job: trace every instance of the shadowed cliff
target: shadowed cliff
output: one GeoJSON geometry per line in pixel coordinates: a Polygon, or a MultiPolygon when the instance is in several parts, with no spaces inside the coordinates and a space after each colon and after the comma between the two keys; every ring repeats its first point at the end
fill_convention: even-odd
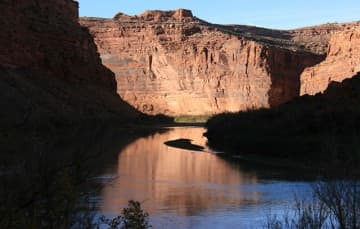
{"type": "Polygon", "coordinates": [[[17,1],[3,0],[0,4],[2,11],[0,22],[2,29],[0,36],[0,130],[45,125],[61,126],[66,123],[70,125],[76,122],[84,122],[94,120],[116,119],[126,121],[135,119],[140,113],[131,107],[116,94],[116,83],[112,72],[103,66],[92,37],[86,28],[81,27],[78,22],[78,3],[71,0],[58,0],[54,1],[36,0],[21,0],[17,1]]]}

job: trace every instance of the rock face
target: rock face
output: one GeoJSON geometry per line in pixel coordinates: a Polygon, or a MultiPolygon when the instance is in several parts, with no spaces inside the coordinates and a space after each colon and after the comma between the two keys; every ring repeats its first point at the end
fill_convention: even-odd
{"type": "Polygon", "coordinates": [[[42,1],[28,0],[12,1],[6,0],[1,2],[0,5],[3,11],[1,17],[2,31],[0,35],[0,63],[4,66],[14,66],[29,67],[41,70],[45,69],[55,77],[63,79],[72,83],[89,83],[112,90],[116,90],[116,85],[111,72],[102,65],[97,52],[97,49],[87,31],[79,26],[78,22],[78,3],[71,0],[42,1]]]}
{"type": "Polygon", "coordinates": [[[116,84],[113,73],[102,64],[96,46],[86,28],[81,27],[78,22],[78,3],[71,0],[4,0],[0,2],[1,13],[0,22],[2,29],[0,36],[0,105],[2,110],[0,114],[1,127],[48,119],[83,119],[102,116],[113,116],[117,114],[124,116],[130,116],[136,113],[116,95],[116,84]]]}
{"type": "Polygon", "coordinates": [[[140,111],[150,114],[185,115],[201,115],[274,106],[285,102],[299,95],[300,85],[299,77],[304,68],[315,65],[322,60],[323,56],[305,51],[293,51],[294,44],[284,47],[274,38],[271,44],[264,42],[265,35],[247,36],[231,27],[210,24],[193,17],[190,11],[181,9],[176,11],[149,11],[133,17],[121,13],[116,15],[113,19],[89,18],[81,18],[80,23],[84,26],[88,27],[98,47],[103,63],[115,73],[118,86],[118,94],[125,100],[140,111]]]}
{"type": "Polygon", "coordinates": [[[356,26],[360,24],[359,22],[352,22],[350,23],[330,23],[322,25],[302,28],[294,30],[290,30],[286,32],[288,36],[290,36],[292,41],[304,48],[313,52],[321,54],[327,54],[329,43],[333,33],[346,30],[352,27],[356,26]]]}
{"type": "Polygon", "coordinates": [[[243,37],[264,43],[273,45],[274,46],[283,47],[294,51],[301,50],[309,51],[315,53],[324,55],[327,53],[329,41],[333,32],[341,31],[352,27],[360,24],[360,22],[353,22],[349,23],[331,23],[315,26],[307,27],[291,30],[276,30],[263,28],[259,27],[242,25],[214,25],[218,28],[224,31],[229,31],[233,34],[237,34],[243,37]]]}
{"type": "Polygon", "coordinates": [[[317,65],[307,69],[304,72],[301,76],[301,95],[306,94],[313,95],[319,92],[323,92],[328,87],[329,83],[333,81],[340,82],[345,79],[353,77],[356,73],[360,71],[360,26],[355,26],[336,33],[331,37],[327,57],[324,61],[317,65]]]}

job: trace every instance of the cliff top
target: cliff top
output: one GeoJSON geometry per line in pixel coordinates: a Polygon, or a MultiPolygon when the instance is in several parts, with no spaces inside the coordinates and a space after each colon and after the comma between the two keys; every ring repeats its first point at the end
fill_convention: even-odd
{"type": "MultiPolygon", "coordinates": [[[[305,27],[291,30],[283,30],[271,29],[253,26],[241,25],[225,25],[208,23],[208,25],[213,26],[224,32],[266,44],[280,47],[288,49],[300,51],[300,50],[323,55],[326,54],[331,34],[337,32],[359,28],[360,24],[360,20],[356,22],[342,23],[329,23],[321,25],[305,27]]],[[[204,20],[203,23],[207,23],[204,20]]]]}
{"type": "Polygon", "coordinates": [[[157,22],[162,23],[160,22],[175,21],[194,20],[193,14],[192,14],[191,10],[183,9],[178,9],[176,10],[165,11],[157,10],[149,10],[142,13],[134,16],[130,16],[120,12],[120,13],[116,14],[113,19],[115,20],[126,21],[137,20],[157,22]]]}
{"type": "Polygon", "coordinates": [[[181,21],[187,18],[193,19],[193,15],[191,11],[190,10],[182,9],[178,9],[174,11],[167,11],[153,10],[147,11],[137,16],[140,18],[147,21],[151,21],[160,22],[170,20],[181,21]]]}
{"type": "MultiPolygon", "coordinates": [[[[134,16],[127,15],[123,13],[119,13],[114,16],[113,20],[120,22],[121,24],[128,23],[153,23],[157,24],[168,23],[184,23],[185,27],[189,23],[196,24],[200,27],[202,31],[215,30],[228,34],[250,40],[262,43],[266,45],[275,46],[296,51],[301,51],[310,52],[318,54],[326,54],[330,37],[333,32],[341,31],[359,26],[360,22],[342,23],[329,23],[317,26],[313,26],[289,30],[285,30],[269,29],[260,27],[252,26],[231,24],[227,25],[218,24],[214,24],[198,18],[192,14],[191,10],[183,9],[178,9],[176,10],[163,11],[159,10],[150,10],[134,16]]],[[[84,20],[103,20],[99,18],[87,18],[84,20]]]]}

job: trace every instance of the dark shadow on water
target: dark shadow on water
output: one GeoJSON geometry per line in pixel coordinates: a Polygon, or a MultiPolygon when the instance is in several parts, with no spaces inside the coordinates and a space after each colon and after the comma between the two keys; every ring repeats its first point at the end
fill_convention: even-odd
{"type": "Polygon", "coordinates": [[[190,143],[193,141],[190,139],[185,139],[181,138],[181,139],[172,140],[164,142],[164,144],[171,147],[183,149],[187,150],[198,151],[203,151],[204,149],[204,147],[199,145],[197,145],[190,143]]]}
{"type": "Polygon", "coordinates": [[[331,175],[341,177],[348,177],[359,176],[359,166],[360,162],[359,145],[360,127],[358,106],[360,99],[360,74],[357,75],[340,83],[331,83],[324,93],[319,93],[313,96],[306,95],[272,109],[249,110],[245,112],[222,114],[212,117],[206,124],[207,131],[206,136],[210,147],[218,151],[225,152],[230,156],[246,157],[260,161],[264,161],[268,164],[281,164],[295,169],[304,168],[315,170],[321,175],[331,175]]]}
{"type": "MultiPolygon", "coordinates": [[[[0,228],[39,228],[38,225],[45,224],[50,225],[54,228],[68,228],[72,220],[79,221],[71,217],[80,210],[78,204],[89,196],[97,196],[103,185],[91,182],[93,177],[99,174],[104,174],[107,168],[111,167],[116,163],[119,152],[132,142],[141,137],[149,136],[156,132],[166,131],[150,127],[132,128],[121,125],[102,126],[90,125],[82,127],[76,126],[66,129],[49,130],[48,132],[24,131],[15,130],[6,134],[0,133],[0,210],[2,217],[0,221],[0,228]]],[[[85,211],[92,211],[91,207],[85,211]]]]}

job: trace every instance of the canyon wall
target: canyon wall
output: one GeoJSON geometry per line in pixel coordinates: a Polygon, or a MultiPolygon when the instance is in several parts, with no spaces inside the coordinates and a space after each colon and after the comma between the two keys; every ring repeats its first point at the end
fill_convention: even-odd
{"type": "Polygon", "coordinates": [[[306,94],[313,95],[317,93],[325,91],[330,83],[333,81],[340,82],[345,79],[353,77],[356,73],[360,71],[360,26],[353,26],[341,31],[334,33],[331,37],[329,44],[327,57],[324,61],[317,65],[306,69],[301,76],[301,89],[300,91],[301,95],[306,94]]]}
{"type": "Polygon", "coordinates": [[[100,87],[104,87],[116,91],[116,85],[111,72],[102,65],[98,53],[91,36],[88,33],[85,28],[81,28],[78,23],[78,3],[71,0],[42,1],[30,0],[18,0],[14,1],[6,0],[0,2],[0,6],[2,10],[0,21],[2,25],[2,31],[0,35],[0,63],[4,66],[13,66],[30,67],[34,69],[45,70],[50,73],[54,73],[54,77],[60,78],[72,83],[90,83],[100,87]]]}
{"type": "Polygon", "coordinates": [[[291,30],[280,30],[263,28],[254,26],[242,25],[218,25],[210,24],[226,32],[228,32],[260,42],[272,45],[289,49],[295,51],[302,50],[312,52],[317,54],[326,55],[328,48],[329,41],[333,32],[341,31],[360,24],[360,22],[351,22],[349,23],[330,23],[314,26],[305,27],[291,30]]]}
{"type": "Polygon", "coordinates": [[[122,101],[116,93],[116,85],[114,74],[102,64],[95,44],[87,29],[80,26],[78,22],[78,3],[71,0],[1,0],[0,5],[1,10],[0,23],[2,30],[0,34],[0,121],[1,127],[11,127],[46,120],[84,119],[98,117],[131,116],[137,113],[129,105],[122,101]]]}
{"type": "Polygon", "coordinates": [[[307,27],[286,31],[282,31],[289,36],[292,41],[308,50],[310,50],[313,52],[326,55],[329,47],[329,42],[331,38],[333,33],[346,30],[350,28],[355,26],[360,25],[360,22],[351,22],[349,23],[329,23],[321,25],[307,27]]]}
{"type": "Polygon", "coordinates": [[[88,27],[98,47],[103,63],[115,73],[118,87],[118,94],[126,101],[139,110],[148,114],[187,115],[200,115],[275,106],[291,99],[300,94],[300,75],[304,68],[315,65],[323,59],[323,55],[318,55],[306,50],[293,50],[287,47],[282,47],[283,43],[269,44],[259,40],[257,36],[247,37],[233,30],[229,31],[223,26],[209,24],[194,17],[190,11],[181,9],[176,11],[148,11],[134,17],[119,13],[112,19],[90,18],[81,18],[80,23],[84,26],[88,27]]]}

